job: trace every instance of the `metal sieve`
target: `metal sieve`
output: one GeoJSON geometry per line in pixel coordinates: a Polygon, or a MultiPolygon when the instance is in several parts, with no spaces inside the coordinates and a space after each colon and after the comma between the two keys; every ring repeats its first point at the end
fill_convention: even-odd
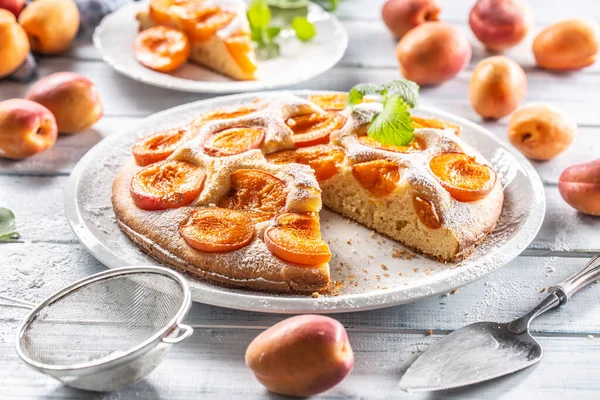
{"type": "Polygon", "coordinates": [[[34,368],[59,380],[69,386],[90,391],[115,391],[137,383],[159,365],[172,344],[178,343],[190,336],[194,329],[181,323],[188,313],[191,303],[191,296],[187,282],[180,274],[167,268],[142,266],[119,268],[96,274],[65,287],[36,306],[23,301],[2,296],[0,298],[11,303],[0,303],[5,305],[32,309],[17,331],[16,350],[21,359],[34,368]]]}

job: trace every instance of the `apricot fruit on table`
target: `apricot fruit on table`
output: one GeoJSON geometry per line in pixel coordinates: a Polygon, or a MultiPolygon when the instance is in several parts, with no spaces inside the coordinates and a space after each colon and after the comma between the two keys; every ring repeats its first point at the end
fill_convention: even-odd
{"type": "Polygon", "coordinates": [[[527,89],[527,79],[524,70],[515,62],[509,58],[504,56],[493,56],[485,59],[478,63],[472,74],[469,87],[469,96],[472,107],[482,118],[498,119],[507,116],[516,109],[525,97],[527,89]]]}
{"type": "Polygon", "coordinates": [[[10,75],[24,62],[30,49],[28,38],[26,33],[21,26],[17,23],[14,15],[10,12],[6,10],[0,9],[0,78],[10,75]]]}
{"type": "Polygon", "coordinates": [[[317,146],[306,147],[293,150],[285,150],[267,155],[266,157],[269,162],[280,164],[297,163],[308,165],[315,171],[315,176],[318,182],[322,182],[335,176],[338,171],[338,165],[344,161],[345,157],[344,152],[326,145],[315,145],[317,146]]]}
{"type": "Polygon", "coordinates": [[[134,41],[134,53],[137,60],[146,67],[161,72],[171,72],[179,68],[188,61],[190,50],[190,43],[188,38],[182,31],[172,28],[164,26],[156,26],[138,33],[134,41]]]}
{"type": "Polygon", "coordinates": [[[436,176],[441,184],[456,200],[464,202],[479,200],[486,196],[495,186],[497,178],[496,174],[492,168],[487,165],[478,163],[475,158],[462,153],[442,153],[432,158],[429,164],[431,172],[436,176]]]}
{"type": "Polygon", "coordinates": [[[542,30],[535,39],[532,47],[536,62],[540,67],[552,70],[575,70],[584,68],[593,64],[596,60],[599,49],[599,34],[598,23],[592,20],[582,19],[572,19],[559,22],[542,30]]]}
{"type": "Polygon", "coordinates": [[[437,85],[454,77],[469,64],[472,52],[471,46],[467,38],[459,29],[445,22],[426,22],[409,31],[399,42],[396,49],[396,53],[402,75],[407,79],[411,80],[421,85],[437,85]]]}
{"type": "Polygon", "coordinates": [[[284,182],[278,178],[268,173],[259,170],[247,169],[241,169],[231,173],[231,186],[230,191],[227,195],[220,199],[218,204],[220,207],[232,209],[245,212],[254,220],[258,222],[267,220],[271,218],[278,212],[282,211],[286,203],[287,199],[284,182]]]}
{"type": "Polygon", "coordinates": [[[26,2],[25,0],[0,0],[0,9],[2,9],[6,10],[10,12],[17,18],[24,7],[26,2]]]}
{"type": "Polygon", "coordinates": [[[261,383],[271,391],[282,394],[303,397],[318,394],[331,388],[343,380],[352,370],[354,363],[354,355],[344,327],[337,321],[329,317],[316,315],[301,315],[286,319],[274,325],[257,336],[247,348],[245,356],[246,363],[261,383]]]}
{"type": "Polygon", "coordinates": [[[243,153],[253,149],[259,148],[263,142],[265,135],[264,128],[260,127],[249,127],[241,126],[239,127],[228,128],[213,134],[206,139],[203,146],[207,154],[216,157],[221,157],[234,155],[243,153]]]}
{"type": "Polygon", "coordinates": [[[70,47],[79,29],[80,19],[78,8],[73,0],[35,0],[27,5],[20,15],[18,20],[28,35],[32,50],[44,54],[58,54],[63,52],[70,47]]]}
{"type": "Polygon", "coordinates": [[[549,160],[566,150],[571,144],[577,132],[577,125],[566,113],[551,105],[539,103],[525,106],[517,110],[510,118],[508,129],[508,138],[512,145],[527,157],[533,160],[549,160]]]}
{"type": "Polygon", "coordinates": [[[382,9],[382,19],[387,27],[396,37],[401,38],[407,32],[417,26],[425,22],[434,21],[438,21],[441,10],[441,6],[437,0],[387,0],[382,9]]]}
{"type": "Polygon", "coordinates": [[[331,257],[331,253],[327,244],[321,237],[318,214],[311,212],[304,212],[302,213],[282,213],[277,215],[274,224],[265,230],[264,237],[265,245],[273,254],[285,261],[296,264],[311,266],[325,263],[329,261],[331,257]]]}
{"type": "Polygon", "coordinates": [[[136,161],[139,166],[145,166],[165,159],[172,154],[175,150],[182,142],[187,133],[186,129],[180,128],[173,128],[150,135],[139,139],[132,148],[132,153],[136,161]]]}
{"type": "Polygon", "coordinates": [[[534,24],[533,12],[526,0],[478,0],[472,9],[469,16],[469,23],[472,30],[476,37],[489,49],[495,51],[501,51],[514,46],[523,40],[534,24]]]}
{"type": "Polygon", "coordinates": [[[384,159],[359,163],[352,166],[352,173],[354,177],[364,189],[368,191],[373,197],[384,197],[390,194],[396,189],[396,185],[400,178],[399,169],[396,163],[384,159]]]}
{"type": "Polygon", "coordinates": [[[294,143],[297,147],[305,147],[328,143],[330,134],[339,129],[345,124],[345,118],[338,114],[329,112],[330,113],[312,113],[291,117],[286,120],[286,124],[294,133],[293,137],[294,143]]]}
{"type": "Polygon", "coordinates": [[[559,179],[559,191],[564,200],[570,205],[579,211],[583,213],[596,216],[600,216],[600,158],[587,162],[571,166],[564,170],[559,179]]]}
{"type": "Polygon", "coordinates": [[[191,211],[189,220],[185,224],[180,227],[181,234],[188,244],[195,249],[206,252],[226,252],[239,249],[250,243],[254,236],[255,230],[253,221],[245,214],[234,210],[219,208],[205,208],[191,211]]]}
{"type": "Polygon", "coordinates": [[[15,159],[23,159],[44,151],[50,148],[55,144],[58,133],[55,118],[49,110],[41,105],[27,100],[19,99],[12,99],[0,102],[0,157],[15,159]]]}
{"type": "Polygon", "coordinates": [[[182,207],[191,203],[196,199],[202,190],[205,178],[204,170],[200,167],[185,161],[176,161],[170,160],[152,164],[142,169],[135,174],[131,181],[130,190],[132,198],[137,207],[147,210],[159,210],[182,207]]]}
{"type": "Polygon", "coordinates": [[[40,103],[49,109],[55,116],[60,133],[76,133],[88,129],[103,116],[103,108],[97,88],[91,80],[81,75],[70,72],[60,72],[46,76],[35,83],[27,93],[27,99],[40,103]]]}

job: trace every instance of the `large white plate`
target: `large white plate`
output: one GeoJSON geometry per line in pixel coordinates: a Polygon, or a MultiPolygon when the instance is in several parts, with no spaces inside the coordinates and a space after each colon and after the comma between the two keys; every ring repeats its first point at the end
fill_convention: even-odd
{"type": "MultiPolygon", "coordinates": [[[[448,291],[468,283],[502,266],[522,252],[537,234],[545,214],[545,198],[542,182],[530,163],[521,155],[514,152],[487,130],[467,120],[433,109],[423,108],[415,112],[420,115],[440,118],[464,126],[463,138],[481,152],[494,166],[498,172],[505,191],[505,203],[497,228],[467,259],[458,264],[443,264],[421,256],[410,259],[395,258],[391,255],[402,246],[326,210],[320,212],[324,239],[329,240],[333,256],[331,263],[332,279],[345,282],[337,296],[322,296],[318,298],[294,295],[275,295],[245,290],[226,288],[190,278],[193,300],[214,305],[238,309],[267,312],[296,313],[304,312],[327,313],[373,309],[411,302],[448,291]]],[[[135,129],[128,132],[116,133],[100,142],[83,157],[72,173],[66,192],[66,212],[70,225],[80,240],[95,257],[110,268],[132,265],[157,264],[154,260],[139,250],[117,226],[110,199],[112,182],[119,168],[131,156],[130,149],[138,138],[162,129],[178,126],[208,109],[247,101],[259,95],[243,94],[200,101],[166,110],[148,118],[135,129]]],[[[301,96],[318,92],[296,91],[301,96]]]]}
{"type": "Polygon", "coordinates": [[[133,42],[139,28],[135,17],[138,12],[148,7],[148,1],[141,1],[123,7],[105,17],[95,31],[93,41],[105,61],[117,71],[133,79],[150,85],[187,92],[210,93],[223,93],[244,92],[269,89],[296,84],[319,75],[333,67],[342,57],[348,45],[347,33],[335,16],[330,14],[317,5],[311,3],[309,9],[309,18],[316,26],[317,34],[310,42],[304,43],[294,38],[287,38],[282,44],[280,57],[258,62],[257,81],[236,81],[191,63],[186,64],[178,70],[170,74],[157,72],[144,67],[135,59],[133,51],[133,42]]]}

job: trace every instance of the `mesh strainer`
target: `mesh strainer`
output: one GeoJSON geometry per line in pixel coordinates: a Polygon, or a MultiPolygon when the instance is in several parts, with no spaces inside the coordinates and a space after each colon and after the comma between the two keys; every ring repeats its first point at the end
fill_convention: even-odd
{"type": "Polygon", "coordinates": [[[192,328],[182,323],[190,308],[191,298],[187,281],[179,274],[163,267],[127,267],[107,271],[91,276],[66,287],[36,306],[23,301],[4,297],[0,298],[13,302],[0,304],[33,309],[18,329],[16,340],[16,351],[28,365],[57,379],[67,385],[80,389],[96,391],[115,391],[131,385],[141,380],[160,363],[171,345],[179,342],[192,335],[192,328]]]}

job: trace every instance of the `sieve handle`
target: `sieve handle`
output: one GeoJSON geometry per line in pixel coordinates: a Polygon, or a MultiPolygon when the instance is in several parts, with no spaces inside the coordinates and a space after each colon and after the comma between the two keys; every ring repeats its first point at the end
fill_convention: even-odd
{"type": "Polygon", "coordinates": [[[6,302],[0,302],[0,306],[14,307],[19,308],[23,308],[31,310],[35,308],[35,304],[27,302],[27,301],[16,299],[11,297],[5,296],[0,295],[0,300],[4,300],[6,302]]]}
{"type": "Polygon", "coordinates": [[[191,326],[183,324],[179,324],[178,323],[177,328],[183,331],[179,336],[173,338],[169,337],[166,337],[162,338],[162,342],[169,344],[176,344],[182,341],[191,336],[193,332],[193,328],[191,326]]]}

